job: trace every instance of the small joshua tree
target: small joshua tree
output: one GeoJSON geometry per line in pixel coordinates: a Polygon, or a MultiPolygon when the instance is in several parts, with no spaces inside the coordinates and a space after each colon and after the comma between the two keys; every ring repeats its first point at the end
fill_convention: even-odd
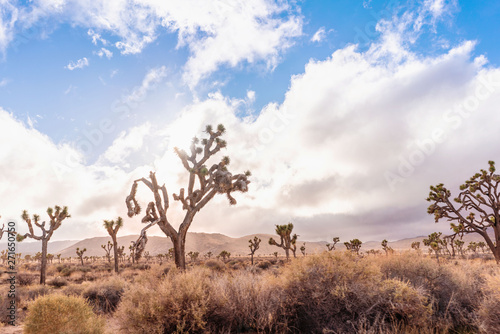
{"type": "Polygon", "coordinates": [[[468,246],[467,249],[471,251],[474,254],[476,254],[478,246],[476,242],[471,241],[468,246]]]}
{"type": "Polygon", "coordinates": [[[192,263],[193,262],[196,262],[199,256],[199,252],[196,252],[191,251],[187,254],[190,258],[192,263]]]}
{"type": "Polygon", "coordinates": [[[382,247],[385,252],[385,253],[387,257],[389,252],[392,253],[393,251],[393,250],[388,244],[388,242],[385,238],[381,243],[382,247]]]}
{"type": "Polygon", "coordinates": [[[187,189],[181,188],[178,194],[173,194],[173,199],[180,202],[186,212],[182,222],[176,231],[167,218],[167,211],[169,207],[169,199],[165,185],[160,186],[157,181],[155,173],[150,172],[149,179],[143,178],[134,181],[130,193],[126,199],[129,217],[140,214],[141,209],[135,197],[138,185],[141,182],[149,188],[154,196],[154,200],[147,205],[142,222],[147,224],[142,230],[137,243],[137,252],[143,252],[146,242],[146,231],[156,224],[172,241],[175,253],[175,263],[178,268],[185,269],[185,241],[188,230],[196,214],[217,194],[226,194],[230,204],[235,205],[237,200],[230,195],[235,192],[246,192],[248,188],[250,172],[234,175],[227,170],[230,161],[229,157],[225,157],[217,164],[207,167],[208,160],[228,145],[220,138],[225,132],[224,126],[219,124],[216,131],[210,125],[205,128],[209,138],[201,139],[193,138],[189,153],[175,147],[175,151],[189,175],[187,189]]]}
{"type": "Polygon", "coordinates": [[[101,245],[101,248],[103,248],[106,254],[106,258],[107,258],[109,264],[111,261],[111,257],[110,253],[114,246],[113,245],[109,240],[108,243],[106,244],[101,245]]]}
{"type": "Polygon", "coordinates": [[[465,242],[461,240],[455,240],[454,243],[457,248],[458,252],[463,256],[465,255],[464,252],[463,245],[464,247],[465,242]]]}
{"type": "Polygon", "coordinates": [[[30,219],[28,212],[24,210],[21,217],[28,225],[29,233],[22,235],[17,233],[17,240],[20,242],[28,237],[37,240],[42,241],[42,251],[40,255],[41,260],[40,279],[40,284],[45,284],[46,278],[47,257],[48,243],[54,232],[54,231],[58,229],[66,218],[70,218],[67,207],[63,207],[55,206],[53,210],[50,206],[47,210],[47,213],[50,219],[48,229],[47,229],[45,220],[40,224],[40,216],[35,214],[30,219]],[[38,236],[34,234],[33,224],[41,230],[41,235],[38,236]]]}
{"type": "Polygon", "coordinates": [[[417,251],[418,253],[420,250],[420,242],[418,241],[417,242],[413,242],[411,245],[411,248],[417,251]]]}
{"type": "Polygon", "coordinates": [[[361,247],[362,243],[359,239],[352,239],[354,240],[350,240],[350,242],[344,242],[344,244],[347,250],[351,251],[359,255],[359,251],[361,247]]]}
{"type": "Polygon", "coordinates": [[[485,242],[481,241],[479,242],[477,242],[477,247],[481,248],[481,252],[483,253],[487,252],[485,250],[486,246],[485,242]]]}
{"type": "Polygon", "coordinates": [[[223,251],[222,250],[218,256],[220,258],[221,258],[224,263],[226,263],[229,259],[231,255],[232,254],[224,250],[223,251]]]}
{"type": "Polygon", "coordinates": [[[204,255],[205,258],[210,259],[213,255],[214,254],[210,251],[208,252],[204,255]]]}
{"type": "Polygon", "coordinates": [[[124,262],[125,256],[125,246],[120,246],[122,247],[118,247],[117,252],[117,257],[116,256],[115,254],[115,260],[116,258],[121,259],[123,263],[124,262]]]}
{"type": "Polygon", "coordinates": [[[138,262],[140,258],[140,255],[137,255],[136,250],[136,242],[132,241],[131,240],[131,245],[129,246],[130,256],[132,260],[132,262],[134,265],[136,261],[138,262]]]}
{"type": "Polygon", "coordinates": [[[255,236],[253,240],[251,238],[249,241],[249,246],[251,253],[250,252],[251,259],[251,263],[253,266],[254,262],[254,256],[255,252],[259,249],[259,244],[260,246],[261,239],[256,236],[255,236]]]}
{"type": "Polygon", "coordinates": [[[84,266],[83,255],[87,250],[86,248],[85,248],[81,250],[78,247],[76,250],[76,253],[81,262],[81,265],[84,266]]]}
{"type": "Polygon", "coordinates": [[[340,240],[340,238],[339,237],[335,237],[333,238],[333,242],[332,244],[328,243],[327,242],[326,246],[329,252],[330,251],[335,250],[335,246],[340,240]]]}
{"type": "Polygon", "coordinates": [[[289,260],[289,251],[292,250],[295,258],[296,245],[297,237],[298,237],[295,233],[293,236],[291,235],[294,225],[290,223],[286,225],[276,225],[276,233],[280,238],[280,242],[279,244],[272,238],[269,239],[269,244],[285,249],[286,259],[289,260]]]}
{"type": "Polygon", "coordinates": [[[434,232],[428,236],[428,238],[423,240],[423,244],[426,246],[430,247],[430,250],[434,251],[438,263],[439,265],[439,252],[441,251],[442,247],[444,244],[443,240],[441,238],[442,233],[440,232],[434,232]]]}
{"type": "Polygon", "coordinates": [[[111,236],[113,244],[114,255],[114,259],[115,273],[118,273],[119,269],[119,256],[118,251],[119,249],[117,241],[117,234],[119,230],[123,225],[123,219],[119,217],[118,216],[116,220],[104,220],[103,226],[104,226],[110,236],[111,236]]]}
{"type": "Polygon", "coordinates": [[[273,254],[275,258],[276,262],[277,261],[279,253],[278,255],[278,252],[274,252],[273,254]]]}
{"type": "Polygon", "coordinates": [[[455,232],[470,233],[476,233],[481,235],[493,254],[497,263],[500,263],[500,175],[494,173],[496,170],[494,161],[489,161],[489,170],[482,170],[474,175],[462,185],[460,187],[460,192],[457,197],[451,200],[451,192],[442,184],[431,186],[429,196],[426,200],[432,203],[428,208],[427,212],[434,215],[436,224],[442,218],[452,222],[451,227],[455,232]],[[488,229],[492,229],[494,236],[492,239],[488,233],[488,229]]]}
{"type": "Polygon", "coordinates": [[[305,244],[307,243],[303,243],[303,244],[300,248],[300,250],[304,257],[306,254],[306,249],[305,244]]]}

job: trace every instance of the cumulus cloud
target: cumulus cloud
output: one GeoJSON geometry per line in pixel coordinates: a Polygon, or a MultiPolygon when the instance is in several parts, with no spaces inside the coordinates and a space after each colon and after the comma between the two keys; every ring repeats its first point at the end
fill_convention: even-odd
{"type": "Polygon", "coordinates": [[[318,29],[312,37],[311,40],[313,42],[318,42],[318,43],[322,41],[326,36],[325,28],[323,27],[322,27],[318,29]]]}
{"type": "Polygon", "coordinates": [[[167,71],[165,65],[160,67],[154,68],[148,71],[143,80],[140,86],[135,87],[132,92],[123,98],[123,102],[129,105],[135,105],[140,102],[144,100],[147,95],[148,91],[153,89],[167,76],[167,71]]]}
{"type": "MultiPolygon", "coordinates": [[[[13,5],[6,6],[0,19],[0,48],[6,48],[16,30],[15,23],[19,21],[17,31],[22,27],[29,27],[49,18],[53,21],[89,28],[88,32],[93,44],[111,44],[101,36],[104,32],[119,39],[113,45],[124,54],[134,54],[139,53],[162,33],[178,33],[178,47],[188,47],[190,55],[185,65],[184,81],[192,87],[196,86],[201,79],[205,78],[222,66],[235,67],[244,62],[251,64],[262,61],[272,70],[278,63],[281,55],[293,44],[293,39],[302,34],[302,20],[286,2],[276,2],[267,0],[237,1],[228,2],[224,0],[211,1],[197,0],[179,0],[166,2],[154,0],[102,0],[89,2],[81,0],[59,1],[40,1],[20,9],[21,20],[17,20],[18,9],[13,5]]],[[[102,55],[109,56],[102,48],[102,55]]]]}
{"type": "Polygon", "coordinates": [[[81,69],[89,65],[89,62],[87,58],[85,57],[81,59],[80,59],[75,62],[70,62],[67,66],[66,64],[65,68],[71,71],[75,69],[81,69]]]}
{"type": "MultiPolygon", "coordinates": [[[[224,196],[216,197],[195,219],[191,230],[224,233],[235,236],[273,231],[273,225],[292,221],[303,240],[325,240],[337,235],[344,239],[394,239],[428,234],[436,230],[448,231],[447,223],[435,225],[425,210],[429,185],[444,182],[453,192],[467,178],[492,160],[500,161],[500,156],[492,147],[499,139],[500,69],[487,65],[485,56],[473,57],[475,42],[467,41],[439,55],[423,56],[413,53],[407,43],[412,20],[408,17],[398,18],[367,51],[361,51],[354,45],[339,49],[326,59],[308,61],[303,72],[292,77],[283,104],[268,103],[254,119],[237,117],[241,100],[231,99],[217,92],[184,108],[175,119],[165,124],[139,124],[120,134],[96,163],[85,166],[81,154],[68,144],[56,145],[46,136],[20,122],[4,110],[0,110],[0,140],[11,143],[0,154],[0,197],[6,199],[0,208],[2,216],[15,218],[23,208],[44,209],[48,197],[55,203],[68,204],[73,214],[71,230],[60,234],[90,236],[105,232],[97,227],[102,219],[125,214],[123,200],[133,180],[146,176],[154,169],[161,183],[165,182],[170,194],[187,184],[186,172],[171,148],[175,146],[187,148],[193,135],[202,133],[205,125],[222,123],[226,126],[228,147],[215,160],[226,154],[231,157],[230,170],[237,173],[249,169],[253,172],[249,193],[235,195],[239,205],[231,207],[224,196]],[[134,154],[155,148],[161,142],[162,150],[149,159],[130,164],[134,154]],[[27,188],[22,200],[11,195],[20,184],[27,188]]],[[[162,80],[165,73],[161,68],[151,70],[129,96],[131,101],[137,101],[162,80]]],[[[175,225],[182,219],[182,209],[174,201],[168,214],[175,225]]],[[[151,194],[142,187],[137,194],[143,203],[151,200],[151,194]]],[[[126,232],[139,231],[140,225],[136,219],[126,224],[126,232]]],[[[255,96],[249,91],[247,98],[250,102],[255,96]]]]}
{"type": "Polygon", "coordinates": [[[113,55],[113,53],[107,49],[103,47],[99,51],[95,52],[95,54],[102,58],[104,56],[109,59],[111,59],[113,55]]]}

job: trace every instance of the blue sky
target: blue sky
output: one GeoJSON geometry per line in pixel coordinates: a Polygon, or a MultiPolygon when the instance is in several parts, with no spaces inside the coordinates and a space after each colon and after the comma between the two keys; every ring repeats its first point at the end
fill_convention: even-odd
{"type": "MultiPolygon", "coordinates": [[[[427,186],[444,179],[456,185],[497,156],[499,151],[486,149],[487,134],[496,132],[484,120],[496,119],[495,104],[499,94],[496,84],[500,62],[500,4],[496,1],[448,1],[440,0],[402,1],[352,0],[330,1],[183,1],[125,0],[88,2],[77,0],[42,0],[26,2],[7,0],[0,3],[0,106],[4,153],[1,161],[4,185],[0,192],[5,201],[0,216],[16,220],[24,207],[40,212],[49,205],[67,200],[74,209],[73,226],[84,237],[104,234],[99,221],[124,214],[123,199],[131,180],[155,168],[176,188],[181,174],[171,156],[173,146],[200,132],[206,122],[228,122],[228,137],[240,151],[228,149],[239,161],[234,168],[251,166],[254,172],[253,189],[241,197],[239,206],[228,208],[223,200],[217,200],[193,228],[198,231],[219,232],[235,236],[272,231],[274,224],[294,221],[300,234],[313,241],[336,235],[376,239],[409,237],[428,233],[437,228],[425,213],[427,186]],[[478,88],[487,93],[467,116],[457,111],[478,88]],[[446,140],[424,146],[437,128],[446,134],[446,140]],[[13,186],[31,189],[21,199],[10,198],[13,186]],[[223,224],[226,219],[254,222],[250,224],[223,224]],[[406,216],[407,228],[393,229],[406,216]],[[441,167],[453,161],[453,174],[441,167]],[[418,162],[416,150],[425,156],[418,162]]],[[[129,220],[125,232],[138,233],[139,223],[129,220]]],[[[72,230],[61,231],[60,239],[70,238],[72,230]]]]}

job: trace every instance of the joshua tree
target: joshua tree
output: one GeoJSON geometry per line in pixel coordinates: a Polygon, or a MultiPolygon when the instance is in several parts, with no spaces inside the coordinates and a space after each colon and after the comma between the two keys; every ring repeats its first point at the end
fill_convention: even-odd
{"type": "Polygon", "coordinates": [[[58,260],[59,263],[61,263],[61,254],[57,254],[56,256],[58,260]]]}
{"type": "Polygon", "coordinates": [[[79,258],[81,262],[82,267],[84,265],[83,258],[83,254],[87,251],[86,248],[85,248],[81,250],[78,248],[76,249],[76,253],[79,258]]]}
{"type": "Polygon", "coordinates": [[[352,239],[354,240],[350,240],[350,242],[344,242],[344,244],[347,250],[349,250],[359,255],[359,251],[361,247],[362,243],[359,239],[352,239]]]}
{"type": "Polygon", "coordinates": [[[463,256],[464,256],[464,251],[463,247],[465,243],[464,241],[460,240],[455,240],[454,242],[456,247],[457,247],[459,253],[463,256]]]}
{"type": "Polygon", "coordinates": [[[340,240],[340,238],[338,237],[334,237],[333,240],[333,244],[327,243],[326,246],[329,252],[330,251],[335,250],[335,246],[340,240]]]}
{"type": "Polygon", "coordinates": [[[116,221],[114,220],[104,220],[104,226],[111,237],[113,242],[115,272],[118,273],[119,269],[118,261],[119,257],[118,252],[119,249],[117,241],[117,234],[119,230],[123,225],[123,220],[121,217],[117,217],[116,221]]]}
{"type": "Polygon", "coordinates": [[[389,246],[388,247],[388,242],[385,238],[381,243],[382,247],[385,252],[386,256],[387,256],[389,252],[393,253],[393,249],[389,246]]]}
{"type": "Polygon", "coordinates": [[[111,257],[110,253],[114,246],[113,245],[109,240],[108,243],[106,244],[101,245],[101,248],[103,248],[106,254],[106,258],[107,258],[109,264],[111,261],[111,257]]]}
{"type": "Polygon", "coordinates": [[[132,260],[132,262],[134,265],[137,260],[137,263],[140,258],[140,255],[137,255],[136,242],[132,241],[131,240],[132,245],[129,246],[130,256],[132,260]]]}
{"type": "Polygon", "coordinates": [[[478,246],[479,245],[475,242],[471,241],[468,246],[467,249],[471,251],[474,254],[476,254],[478,246]]]}
{"type": "Polygon", "coordinates": [[[441,238],[442,233],[440,232],[434,232],[428,236],[428,238],[423,240],[423,244],[426,246],[430,247],[430,250],[434,251],[437,259],[438,265],[439,263],[439,253],[442,248],[444,244],[443,240],[441,238]]]}
{"type": "Polygon", "coordinates": [[[214,254],[210,251],[208,252],[204,255],[206,257],[204,258],[210,259],[213,255],[214,254]]]}
{"type": "Polygon", "coordinates": [[[41,263],[40,276],[40,284],[45,284],[46,278],[47,254],[48,243],[54,232],[56,230],[61,226],[63,220],[70,217],[66,206],[62,208],[56,205],[53,210],[50,206],[47,210],[47,213],[50,219],[48,229],[46,227],[46,222],[39,223],[40,218],[37,214],[30,218],[28,212],[24,210],[21,217],[28,225],[29,233],[22,235],[17,233],[17,240],[20,242],[27,237],[42,241],[41,263]],[[33,224],[41,229],[41,235],[38,236],[34,234],[33,224]]]}
{"type": "MultiPolygon", "coordinates": [[[[125,246],[120,246],[122,247],[118,247],[117,250],[115,257],[115,261],[118,261],[116,260],[117,258],[122,260],[122,262],[124,262],[125,254],[125,250],[124,252],[125,246]]],[[[116,267],[115,268],[116,270],[116,267]]]]}
{"type": "Polygon", "coordinates": [[[250,252],[251,259],[251,263],[253,266],[254,262],[254,255],[257,250],[259,247],[261,240],[261,239],[256,236],[255,236],[253,240],[251,238],[249,241],[249,246],[251,253],[250,252]]]}
{"type": "Polygon", "coordinates": [[[274,252],[273,254],[275,258],[276,261],[278,257],[278,252],[274,252]]]}
{"type": "Polygon", "coordinates": [[[227,145],[221,138],[225,131],[224,125],[219,124],[215,132],[210,125],[205,128],[209,138],[201,139],[193,138],[189,154],[181,149],[175,148],[176,153],[189,175],[187,189],[181,188],[178,194],[173,194],[173,199],[180,202],[186,212],[182,222],[176,231],[167,218],[167,211],[169,207],[169,199],[165,185],[159,186],[155,173],[150,172],[149,179],[143,178],[134,181],[130,193],[126,199],[129,217],[139,214],[141,210],[135,197],[138,185],[141,181],[153,192],[154,200],[148,204],[142,222],[148,224],[142,230],[137,243],[138,253],[144,250],[146,242],[146,231],[156,224],[172,241],[175,252],[175,263],[178,268],[185,269],[185,241],[188,230],[196,214],[217,194],[226,194],[231,205],[235,205],[236,201],[230,194],[237,191],[246,192],[250,182],[246,179],[251,175],[248,171],[243,174],[232,175],[227,168],[230,162],[229,157],[225,157],[217,164],[207,167],[207,161],[227,145]]]}
{"type": "Polygon", "coordinates": [[[433,214],[437,223],[442,217],[452,222],[451,227],[455,232],[468,233],[477,233],[482,236],[488,246],[491,250],[497,263],[500,263],[500,175],[494,173],[496,170],[494,161],[489,161],[489,171],[482,170],[474,175],[462,185],[460,187],[460,192],[457,197],[453,199],[454,203],[450,200],[451,192],[441,184],[435,186],[431,186],[429,196],[426,200],[432,203],[427,210],[429,214],[433,214]],[[488,233],[488,229],[492,229],[494,234],[493,241],[488,233]]]}
{"type": "Polygon", "coordinates": [[[417,253],[420,249],[420,242],[416,241],[418,242],[414,242],[411,244],[411,248],[417,251],[417,253]]]}
{"type": "Polygon", "coordinates": [[[280,242],[279,244],[272,238],[269,239],[269,244],[285,249],[286,258],[288,261],[289,257],[289,251],[292,250],[295,258],[296,243],[298,235],[294,234],[293,236],[291,235],[294,225],[290,223],[286,225],[276,225],[276,232],[280,237],[280,242]]]}
{"type": "Polygon", "coordinates": [[[229,260],[231,253],[228,252],[224,250],[223,251],[222,250],[218,256],[218,258],[221,258],[223,262],[227,262],[229,260]]]}
{"type": "Polygon", "coordinates": [[[304,257],[306,254],[306,250],[305,243],[306,245],[305,241],[302,246],[301,245],[300,250],[304,257]]]}
{"type": "Polygon", "coordinates": [[[483,253],[487,252],[485,250],[486,246],[485,242],[480,241],[482,242],[477,242],[477,247],[481,248],[482,253],[483,253]]]}
{"type": "Polygon", "coordinates": [[[187,254],[190,258],[191,262],[196,262],[199,256],[199,252],[195,252],[191,251],[187,254]]]}

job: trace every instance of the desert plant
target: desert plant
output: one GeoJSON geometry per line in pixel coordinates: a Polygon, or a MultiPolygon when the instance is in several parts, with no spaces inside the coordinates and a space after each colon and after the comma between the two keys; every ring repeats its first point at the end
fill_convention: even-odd
{"type": "Polygon", "coordinates": [[[305,241],[302,246],[301,244],[300,250],[304,257],[306,254],[306,250],[305,243],[306,245],[305,241]]]}
{"type": "Polygon", "coordinates": [[[56,229],[57,230],[61,225],[63,220],[70,217],[66,206],[62,208],[56,205],[53,210],[50,206],[47,210],[47,213],[50,219],[48,230],[46,227],[46,222],[39,223],[40,216],[35,214],[32,219],[29,216],[28,211],[24,210],[21,217],[28,225],[29,233],[22,235],[17,233],[17,240],[20,242],[27,237],[37,240],[42,241],[41,263],[40,276],[40,284],[45,284],[46,279],[47,259],[47,254],[48,242],[56,229]],[[39,228],[42,232],[40,236],[35,235],[33,227],[33,224],[39,228]]]}
{"type": "Polygon", "coordinates": [[[191,251],[187,254],[190,258],[192,263],[193,262],[196,262],[198,258],[199,254],[199,252],[195,252],[191,251]]]}
{"type": "Polygon", "coordinates": [[[294,234],[293,236],[291,235],[294,225],[290,223],[286,225],[276,225],[276,233],[280,238],[280,242],[279,244],[272,238],[269,239],[269,244],[285,249],[286,258],[288,261],[289,257],[289,251],[292,250],[295,258],[296,243],[298,235],[294,234]]]}
{"type": "Polygon", "coordinates": [[[118,231],[123,225],[123,220],[121,217],[117,217],[116,221],[114,220],[104,220],[104,226],[111,237],[112,238],[114,254],[114,261],[115,273],[118,273],[119,269],[119,249],[117,241],[117,235],[118,231]]]}
{"type": "Polygon", "coordinates": [[[210,251],[208,252],[204,255],[205,258],[210,259],[213,255],[214,254],[210,251]]]}
{"type": "Polygon", "coordinates": [[[106,254],[106,258],[107,258],[109,264],[111,261],[111,257],[110,253],[112,248],[113,250],[114,246],[111,242],[112,241],[108,241],[108,243],[106,244],[101,245],[101,248],[103,248],[106,254]]]}
{"type": "Polygon", "coordinates": [[[251,257],[251,263],[253,266],[254,262],[254,256],[255,252],[259,249],[259,244],[260,246],[261,239],[256,236],[255,236],[253,240],[251,238],[249,241],[249,246],[251,253],[249,254],[251,257]]]}
{"type": "Polygon", "coordinates": [[[111,313],[115,311],[119,304],[122,296],[127,285],[126,282],[116,277],[108,281],[92,283],[85,287],[84,291],[82,292],[82,296],[89,302],[96,312],[101,313],[111,313]]]}
{"type": "Polygon", "coordinates": [[[97,334],[104,333],[104,321],[95,315],[90,307],[83,298],[74,296],[67,296],[54,294],[37,298],[29,307],[27,316],[24,325],[24,332],[28,334],[34,333],[35,334],[71,333],[78,334],[97,334]]]}
{"type": "Polygon", "coordinates": [[[81,262],[81,265],[84,266],[83,258],[83,254],[87,251],[86,248],[85,248],[81,250],[79,249],[81,248],[77,248],[76,251],[76,253],[81,262]]]}
{"type": "Polygon", "coordinates": [[[393,252],[393,250],[388,244],[388,242],[385,238],[381,243],[381,245],[387,257],[388,254],[393,252]]]}
{"type": "Polygon", "coordinates": [[[186,212],[182,222],[176,231],[167,218],[167,211],[169,207],[169,199],[165,185],[159,186],[155,173],[150,172],[149,179],[143,178],[134,181],[130,193],[126,199],[129,217],[139,214],[141,209],[135,197],[139,182],[144,183],[153,193],[155,201],[148,204],[142,222],[149,225],[143,228],[137,241],[138,252],[143,252],[147,241],[146,230],[157,224],[160,228],[172,241],[175,252],[175,262],[177,267],[185,270],[185,241],[188,230],[196,214],[217,194],[226,194],[231,205],[235,205],[236,201],[230,194],[237,191],[246,192],[250,182],[247,178],[251,175],[248,171],[243,174],[233,175],[226,169],[230,162],[229,156],[223,157],[221,161],[209,168],[205,165],[207,161],[222,149],[226,147],[226,142],[220,138],[225,131],[224,125],[219,124],[215,132],[210,125],[206,127],[206,133],[210,136],[201,141],[201,146],[198,138],[193,138],[189,154],[181,149],[175,148],[176,153],[189,174],[189,178],[186,195],[184,187],[180,189],[179,194],[173,194],[173,199],[182,203],[182,207],[186,212]],[[194,189],[197,182],[199,189],[194,189]]]}
{"type": "Polygon", "coordinates": [[[225,264],[229,259],[231,255],[232,254],[224,250],[222,251],[221,251],[217,257],[222,259],[222,260],[225,264]]]}
{"type": "Polygon", "coordinates": [[[359,255],[359,251],[361,247],[362,243],[359,239],[353,239],[348,242],[344,242],[344,244],[347,250],[351,251],[359,255]]]}
{"type": "Polygon", "coordinates": [[[439,252],[441,251],[442,247],[444,244],[442,239],[441,238],[442,233],[440,232],[434,232],[428,236],[428,238],[423,240],[423,244],[426,246],[430,247],[430,250],[434,251],[438,264],[439,262],[439,252]]]}
{"type": "Polygon", "coordinates": [[[335,250],[335,246],[340,240],[340,238],[339,237],[335,237],[333,238],[333,242],[332,244],[328,243],[327,242],[326,246],[329,252],[330,251],[335,250]]]}
{"type": "Polygon", "coordinates": [[[420,242],[418,241],[416,242],[412,242],[411,247],[413,249],[417,251],[417,253],[420,249],[420,242]]]}
{"type": "Polygon", "coordinates": [[[489,161],[489,170],[481,170],[460,186],[460,192],[454,200],[455,204],[450,201],[451,193],[442,183],[435,186],[431,186],[429,196],[426,200],[432,203],[428,208],[427,212],[434,215],[436,224],[442,218],[452,221],[451,226],[455,233],[477,233],[481,235],[491,250],[497,263],[500,263],[500,205],[498,205],[500,196],[500,175],[494,173],[496,170],[494,161],[489,161]],[[488,233],[488,229],[492,229],[494,234],[493,241],[488,233]]]}

